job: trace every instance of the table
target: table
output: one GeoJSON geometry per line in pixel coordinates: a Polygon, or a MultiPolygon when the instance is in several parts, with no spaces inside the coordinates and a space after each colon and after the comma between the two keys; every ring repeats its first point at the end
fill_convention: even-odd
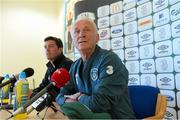
{"type": "MultiPolygon", "coordinates": [[[[47,113],[46,110],[46,108],[40,112],[39,115],[35,115],[37,114],[37,111],[35,110],[30,113],[27,118],[28,120],[31,119],[41,120],[43,117],[45,113],[46,111],[46,114],[45,118],[43,119],[48,120],[59,119],[63,119],[67,120],[69,119],[60,112],[59,111],[55,113],[51,108],[48,108],[47,113]]],[[[11,114],[5,110],[1,110],[0,113],[0,120],[4,120],[8,118],[11,114]]],[[[58,105],[56,104],[55,103],[56,108],[60,109],[58,105]]],[[[9,120],[14,120],[14,118],[13,118],[9,120]]],[[[24,118],[23,120],[25,120],[24,118]]]]}

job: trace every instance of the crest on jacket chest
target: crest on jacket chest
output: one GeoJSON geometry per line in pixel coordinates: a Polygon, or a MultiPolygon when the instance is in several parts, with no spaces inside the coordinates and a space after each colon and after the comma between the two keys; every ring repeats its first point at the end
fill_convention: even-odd
{"type": "Polygon", "coordinates": [[[96,68],[92,68],[90,71],[90,76],[93,81],[96,81],[98,78],[98,69],[96,68]]]}

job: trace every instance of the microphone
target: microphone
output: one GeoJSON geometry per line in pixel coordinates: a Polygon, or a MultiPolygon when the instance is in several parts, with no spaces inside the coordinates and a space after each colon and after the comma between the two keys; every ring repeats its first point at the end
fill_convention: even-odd
{"type": "MultiPolygon", "coordinates": [[[[17,75],[12,75],[14,76],[7,81],[1,84],[0,83],[0,88],[1,88],[10,83],[15,83],[16,82],[19,75],[20,74],[15,74],[17,75]]],[[[34,74],[34,70],[31,68],[27,68],[22,71],[25,72],[27,78],[28,77],[29,77],[33,75],[34,74]]]]}
{"type": "Polygon", "coordinates": [[[5,109],[6,110],[13,109],[13,104],[8,104],[10,105],[4,105],[0,106],[0,110],[4,110],[5,109]]]}
{"type": "Polygon", "coordinates": [[[58,69],[52,74],[51,79],[51,83],[50,83],[42,90],[34,96],[24,104],[25,105],[19,108],[14,112],[13,113],[8,119],[14,117],[14,116],[23,112],[25,112],[26,108],[30,105],[40,97],[44,95],[48,90],[49,92],[49,88],[50,88],[54,86],[58,88],[62,87],[70,80],[70,76],[69,72],[65,69],[63,68],[59,68],[61,69],[58,69]]]}
{"type": "Polygon", "coordinates": [[[47,91],[45,94],[40,97],[34,102],[32,103],[32,107],[27,111],[27,115],[31,113],[35,108],[37,110],[35,111],[41,112],[39,111],[43,110],[45,106],[42,104],[46,104],[43,102],[45,102],[48,95],[47,91]]]}
{"type": "Polygon", "coordinates": [[[0,85],[4,79],[4,77],[0,76],[0,85]]]}

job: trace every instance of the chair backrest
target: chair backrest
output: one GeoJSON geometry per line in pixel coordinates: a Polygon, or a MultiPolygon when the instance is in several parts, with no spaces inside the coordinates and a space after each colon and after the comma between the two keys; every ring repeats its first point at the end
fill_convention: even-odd
{"type": "Polygon", "coordinates": [[[134,112],[137,119],[141,119],[155,115],[156,107],[157,97],[160,92],[159,88],[152,87],[150,86],[146,86],[134,85],[132,86],[128,86],[130,98],[133,109],[134,112]]]}

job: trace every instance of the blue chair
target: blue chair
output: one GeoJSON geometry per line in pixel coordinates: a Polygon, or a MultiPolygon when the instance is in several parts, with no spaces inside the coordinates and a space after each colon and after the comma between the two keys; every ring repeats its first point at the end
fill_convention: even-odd
{"type": "Polygon", "coordinates": [[[166,96],[161,95],[160,92],[159,88],[155,88],[155,87],[148,86],[132,85],[133,86],[128,86],[130,98],[133,109],[134,112],[137,119],[163,119],[166,109],[167,104],[166,97],[166,96]]]}

